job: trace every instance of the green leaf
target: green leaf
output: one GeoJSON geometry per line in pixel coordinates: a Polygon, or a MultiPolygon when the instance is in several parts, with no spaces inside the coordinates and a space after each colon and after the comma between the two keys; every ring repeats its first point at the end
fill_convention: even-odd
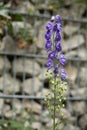
{"type": "Polygon", "coordinates": [[[8,4],[4,5],[4,8],[10,8],[11,4],[10,3],[6,3],[8,4]]]}
{"type": "Polygon", "coordinates": [[[12,14],[12,20],[15,21],[23,21],[22,15],[18,14],[12,14]]]}
{"type": "Polygon", "coordinates": [[[0,16],[2,16],[6,18],[8,18],[8,11],[9,13],[8,9],[3,9],[1,10],[0,11],[0,16]]]}
{"type": "Polygon", "coordinates": [[[15,120],[12,120],[9,122],[10,126],[10,127],[15,128],[23,128],[24,127],[23,123],[19,122],[15,120]]]}
{"type": "Polygon", "coordinates": [[[8,31],[9,35],[11,35],[12,37],[13,33],[13,27],[11,22],[7,22],[8,31]]]}
{"type": "Polygon", "coordinates": [[[3,5],[3,2],[0,2],[0,9],[3,5]]]}

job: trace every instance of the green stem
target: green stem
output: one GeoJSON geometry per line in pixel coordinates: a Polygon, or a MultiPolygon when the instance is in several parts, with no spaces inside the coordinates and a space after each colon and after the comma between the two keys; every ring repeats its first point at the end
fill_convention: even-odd
{"type": "Polygon", "coordinates": [[[57,129],[55,127],[55,122],[56,110],[56,85],[54,85],[54,105],[53,118],[53,130],[57,129]]]}

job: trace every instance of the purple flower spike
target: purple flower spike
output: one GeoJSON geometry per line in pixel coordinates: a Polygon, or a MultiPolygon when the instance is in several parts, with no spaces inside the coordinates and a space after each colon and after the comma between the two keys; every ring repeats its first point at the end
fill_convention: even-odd
{"type": "Polygon", "coordinates": [[[66,58],[65,58],[64,54],[60,54],[59,58],[60,64],[64,66],[66,62],[66,58]]]}
{"type": "Polygon", "coordinates": [[[49,52],[48,58],[50,59],[54,59],[56,54],[56,50],[53,50],[50,54],[49,52]]]}
{"type": "Polygon", "coordinates": [[[54,75],[56,76],[58,73],[58,64],[56,64],[54,68],[54,75]]]}
{"type": "Polygon", "coordinates": [[[47,41],[45,45],[46,50],[49,51],[51,49],[52,43],[51,41],[47,41]]]}
{"type": "Polygon", "coordinates": [[[53,65],[53,62],[50,58],[46,64],[47,68],[50,69],[51,69],[53,65]]]}
{"type": "Polygon", "coordinates": [[[56,15],[55,18],[56,23],[61,23],[62,19],[60,16],[61,15],[56,15]]]}
{"type": "Polygon", "coordinates": [[[46,24],[46,29],[49,30],[51,30],[53,27],[53,22],[49,21],[47,25],[46,24]]]}
{"type": "Polygon", "coordinates": [[[66,73],[64,69],[60,69],[65,65],[66,61],[66,59],[64,55],[63,53],[62,55],[62,50],[61,41],[62,37],[61,34],[62,28],[61,24],[62,20],[60,16],[58,15],[57,14],[54,18],[54,15],[48,23],[47,22],[46,28],[46,32],[45,37],[46,41],[45,46],[46,51],[50,52],[48,54],[48,63],[47,61],[46,65],[48,69],[52,69],[52,72],[56,78],[57,76],[57,74],[60,73],[60,76],[61,80],[65,80],[66,76],[66,73]]]}
{"type": "Polygon", "coordinates": [[[65,80],[66,78],[66,73],[64,69],[62,69],[60,70],[61,80],[65,80]]]}

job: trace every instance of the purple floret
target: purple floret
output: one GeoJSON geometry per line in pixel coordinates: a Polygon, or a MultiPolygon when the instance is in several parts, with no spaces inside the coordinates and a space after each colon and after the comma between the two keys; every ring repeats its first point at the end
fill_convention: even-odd
{"type": "Polygon", "coordinates": [[[48,40],[50,40],[51,36],[51,32],[49,31],[47,31],[45,35],[45,39],[48,40]]]}
{"type": "Polygon", "coordinates": [[[62,47],[60,43],[61,42],[57,42],[55,43],[56,49],[58,52],[62,51],[62,47]]]}
{"type": "Polygon", "coordinates": [[[66,78],[66,73],[64,69],[62,69],[60,70],[61,80],[65,80],[66,78]]]}
{"type": "Polygon", "coordinates": [[[47,31],[48,30],[51,30],[53,27],[53,22],[49,21],[46,26],[47,31]]]}
{"type": "Polygon", "coordinates": [[[56,64],[54,68],[54,75],[57,76],[58,72],[58,64],[56,64]]]}
{"type": "Polygon", "coordinates": [[[53,28],[54,33],[55,32],[58,31],[58,32],[62,30],[62,27],[60,23],[56,23],[53,28]]]}
{"type": "Polygon", "coordinates": [[[62,38],[60,33],[57,31],[56,34],[55,38],[55,42],[60,41],[61,41],[62,38]]]}
{"type": "Polygon", "coordinates": [[[50,58],[46,64],[47,68],[50,69],[51,69],[53,65],[53,62],[50,58]]]}
{"type": "Polygon", "coordinates": [[[46,41],[45,48],[48,52],[50,50],[52,46],[52,42],[50,41],[46,41]]]}
{"type": "Polygon", "coordinates": [[[50,54],[49,52],[48,58],[50,59],[54,59],[56,54],[56,50],[53,50],[50,54]]]}
{"type": "Polygon", "coordinates": [[[62,17],[61,19],[60,15],[56,15],[55,18],[56,23],[61,23],[62,21],[62,17]]]}
{"type": "Polygon", "coordinates": [[[60,54],[59,58],[60,64],[64,66],[66,62],[66,58],[65,58],[64,54],[60,54]]]}

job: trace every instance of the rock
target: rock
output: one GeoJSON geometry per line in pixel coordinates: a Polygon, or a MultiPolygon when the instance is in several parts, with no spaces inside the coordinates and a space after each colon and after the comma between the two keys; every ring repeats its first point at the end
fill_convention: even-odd
{"type": "Polygon", "coordinates": [[[39,27],[38,38],[37,36],[36,44],[39,49],[43,49],[44,47],[45,42],[46,42],[44,37],[46,30],[45,31],[46,22],[45,24],[41,23],[41,25],[39,27]],[[43,25],[42,26],[42,24],[43,24],[43,25]]]}
{"type": "Polygon", "coordinates": [[[34,114],[34,120],[37,121],[41,121],[41,119],[39,115],[40,114],[35,113],[37,114],[34,114]]]}
{"type": "Polygon", "coordinates": [[[37,79],[39,78],[34,77],[36,78],[31,78],[24,81],[21,86],[22,86],[24,92],[28,94],[34,94],[38,92],[41,88],[42,87],[42,83],[37,79]]]}
{"type": "Polygon", "coordinates": [[[65,35],[70,36],[71,36],[77,32],[78,32],[79,27],[77,26],[79,25],[66,25],[63,30],[64,30],[65,35]]]}
{"type": "Polygon", "coordinates": [[[18,117],[19,120],[21,116],[23,120],[23,118],[24,118],[28,119],[32,117],[31,116],[30,113],[25,110],[23,105],[21,106],[23,106],[22,110],[23,110],[21,114],[20,113],[20,117],[16,116],[18,117]]]}
{"type": "MultiPolygon", "coordinates": [[[[3,38],[3,42],[4,46],[3,51],[10,52],[15,54],[16,51],[16,54],[20,54],[29,53],[36,53],[37,49],[35,44],[34,46],[33,42],[30,46],[26,45],[22,48],[19,48],[18,43],[16,39],[12,40],[14,39],[10,36],[8,35],[3,38]],[[8,45],[8,43],[9,43],[9,44],[8,45]]],[[[14,33],[16,33],[15,31],[14,33]]],[[[24,40],[24,42],[25,42],[25,41],[24,40]]]]}
{"type": "Polygon", "coordinates": [[[84,128],[87,128],[87,113],[85,114],[80,117],[78,122],[80,127],[81,127],[81,129],[87,130],[84,128]]]}
{"type": "Polygon", "coordinates": [[[86,2],[82,3],[81,1],[81,4],[78,0],[76,5],[76,3],[72,4],[72,6],[70,10],[71,13],[72,11],[72,19],[80,19],[82,16],[86,8],[86,7],[84,3],[86,2]],[[79,3],[79,4],[78,5],[78,3],[79,3]],[[81,6],[82,5],[84,6],[81,6]],[[74,11],[73,12],[73,10],[74,10],[74,11]]]}
{"type": "Polygon", "coordinates": [[[41,58],[43,57],[39,58],[36,59],[38,63],[40,63],[42,65],[46,65],[47,60],[46,56],[47,58],[47,53],[45,49],[43,49],[39,52],[39,56],[40,55],[45,57],[41,58]]]}
{"type": "MultiPolygon", "coordinates": [[[[68,18],[71,19],[71,20],[74,19],[74,20],[80,19],[82,16],[85,10],[86,6],[84,6],[84,3],[81,2],[81,3],[78,1],[74,3],[74,2],[73,3],[71,1],[69,1],[71,3],[67,6],[65,5],[66,9],[65,8],[62,8],[62,11],[61,10],[59,10],[59,13],[63,18],[67,19],[68,18]],[[78,4],[79,2],[80,4],[78,4]],[[71,12],[69,13],[69,12],[71,12]],[[70,14],[72,14],[70,15],[70,14]],[[82,6],[83,5],[83,6],[82,6]]],[[[71,25],[73,22],[71,22],[71,25]]],[[[65,1],[64,1],[65,2],[65,1]]]]}
{"type": "Polygon", "coordinates": [[[4,51],[2,50],[6,47],[5,46],[4,42],[0,40],[0,51],[4,51]]]}
{"type": "Polygon", "coordinates": [[[41,112],[41,105],[38,103],[34,101],[24,100],[24,107],[27,111],[28,112],[31,114],[33,113],[40,114],[41,112]]]}
{"type": "Polygon", "coordinates": [[[19,92],[20,88],[20,82],[17,80],[13,78],[8,74],[6,74],[1,77],[0,78],[0,90],[3,91],[5,90],[5,94],[12,94],[14,92],[15,93],[19,92]]]}
{"type": "Polygon", "coordinates": [[[47,129],[49,128],[52,128],[53,120],[51,119],[49,119],[49,123],[48,121],[46,125],[47,129]]]}
{"type": "Polygon", "coordinates": [[[13,103],[14,112],[17,114],[21,114],[22,112],[22,107],[23,109],[22,102],[20,101],[21,100],[15,99],[12,101],[13,103]]]}
{"type": "Polygon", "coordinates": [[[29,121],[25,121],[24,125],[25,129],[27,127],[29,127],[29,121]]]}
{"type": "MultiPolygon", "coordinates": [[[[60,114],[63,113],[64,117],[63,115],[63,119],[68,120],[69,120],[69,119],[71,116],[70,112],[66,109],[64,108],[62,108],[60,114]]],[[[60,117],[61,117],[61,116],[60,115],[60,117]]]]}
{"type": "Polygon", "coordinates": [[[49,117],[50,117],[49,111],[48,110],[44,110],[46,111],[43,111],[42,116],[42,122],[45,123],[49,123],[50,119],[49,117]]]}
{"type": "Polygon", "coordinates": [[[75,82],[77,75],[77,69],[74,65],[72,66],[73,65],[68,66],[68,64],[65,68],[67,75],[67,79],[73,82],[75,82]]]}
{"type": "Polygon", "coordinates": [[[11,110],[10,106],[9,105],[5,105],[4,109],[4,113],[5,117],[9,119],[13,117],[14,115],[15,117],[15,112],[11,110]]]}
{"type": "MultiPolygon", "coordinates": [[[[18,34],[16,33],[18,33],[20,29],[24,28],[25,30],[25,23],[24,22],[20,22],[14,21],[16,22],[12,22],[13,30],[14,36],[18,34]]],[[[26,23],[26,29],[29,28],[31,28],[31,25],[28,23],[26,23]]]]}
{"type": "Polygon", "coordinates": [[[40,72],[40,67],[38,63],[36,62],[34,61],[36,60],[32,60],[27,58],[23,59],[24,58],[18,58],[17,60],[16,58],[15,64],[13,61],[13,68],[12,69],[13,73],[14,73],[18,76],[23,77],[23,74],[26,74],[24,75],[28,77],[33,76],[37,76],[40,72]]]}
{"type": "Polygon", "coordinates": [[[46,76],[47,68],[42,68],[42,70],[39,76],[38,77],[40,81],[45,81],[47,79],[46,76]]]}
{"type": "Polygon", "coordinates": [[[67,6],[71,6],[71,1],[69,0],[65,1],[64,0],[64,5],[67,6]]]}
{"type": "Polygon", "coordinates": [[[74,114],[81,115],[85,113],[86,109],[86,105],[84,101],[81,101],[77,102],[72,102],[71,105],[70,109],[72,109],[70,111],[74,114]]]}
{"type": "Polygon", "coordinates": [[[72,50],[65,53],[65,55],[67,58],[74,57],[78,56],[78,53],[76,49],[74,50],[72,50]]]}
{"type": "MultiPolygon", "coordinates": [[[[1,97],[0,100],[0,115],[2,115],[2,111],[4,106],[4,101],[1,97]]],[[[3,94],[1,93],[0,93],[1,96],[3,94]]]]}
{"type": "Polygon", "coordinates": [[[64,130],[80,130],[80,128],[76,126],[69,124],[67,124],[64,128],[64,130]]]}
{"type": "Polygon", "coordinates": [[[27,49],[26,47],[26,53],[32,54],[36,54],[37,50],[37,48],[35,44],[31,44],[27,49]]]}
{"type": "Polygon", "coordinates": [[[87,94],[85,93],[87,90],[86,86],[85,88],[82,88],[78,89],[78,91],[75,90],[77,89],[71,90],[71,94],[73,98],[74,97],[85,98],[87,94]]]}
{"type": "MultiPolygon", "coordinates": [[[[51,128],[49,129],[51,130],[51,129],[53,126],[53,120],[51,118],[47,124],[46,123],[47,129],[51,128]]],[[[62,130],[64,127],[64,124],[62,123],[58,125],[58,130],[62,130]]],[[[55,120],[56,123],[60,122],[60,121],[57,117],[55,120]]],[[[64,129],[64,130],[65,130],[66,129],[64,129]]]]}
{"type": "Polygon", "coordinates": [[[78,49],[78,57],[80,57],[82,59],[86,59],[87,52],[86,48],[82,47],[78,49]]]}
{"type": "Polygon", "coordinates": [[[67,58],[74,57],[78,57],[82,59],[85,59],[86,57],[86,52],[87,54],[86,49],[87,48],[85,48],[81,46],[78,50],[77,52],[77,49],[72,50],[65,53],[65,55],[67,58]]]}
{"type": "Polygon", "coordinates": [[[69,123],[73,125],[76,123],[76,117],[75,116],[71,116],[69,119],[69,123]]]}
{"type": "Polygon", "coordinates": [[[3,50],[4,51],[14,53],[16,49],[16,45],[12,37],[8,35],[7,35],[3,38],[3,42],[5,46],[3,50]]]}
{"type": "Polygon", "coordinates": [[[64,40],[62,41],[63,47],[63,51],[68,52],[66,51],[71,50],[79,47],[84,44],[85,41],[83,35],[79,34],[79,35],[72,36],[69,40],[64,40]]]}
{"type": "Polygon", "coordinates": [[[46,95],[49,91],[49,89],[43,88],[41,91],[37,92],[36,96],[38,97],[45,96],[46,96],[46,95]]]}
{"type": "Polygon", "coordinates": [[[39,122],[32,122],[32,127],[37,130],[39,130],[41,126],[41,123],[39,122]]]}
{"type": "MultiPolygon", "coordinates": [[[[87,72],[87,68],[83,67],[81,67],[79,73],[79,75],[78,75],[80,87],[86,87],[86,83],[84,82],[86,82],[87,72]]],[[[77,78],[77,80],[78,80],[78,79],[77,78]]]]}
{"type": "Polygon", "coordinates": [[[25,47],[21,48],[20,49],[17,45],[16,52],[18,54],[28,54],[28,53],[32,55],[32,54],[36,54],[37,50],[37,49],[36,45],[32,43],[31,45],[26,45],[25,47]]]}
{"type": "Polygon", "coordinates": [[[8,59],[5,57],[0,56],[0,75],[4,74],[3,73],[3,71],[9,71],[11,69],[11,65],[8,59]],[[5,65],[5,63],[6,63],[6,64],[5,65]]]}
{"type": "Polygon", "coordinates": [[[21,3],[16,9],[18,12],[24,13],[28,13],[28,12],[32,14],[33,12],[34,14],[35,9],[33,5],[27,0],[22,2],[21,3]]]}

